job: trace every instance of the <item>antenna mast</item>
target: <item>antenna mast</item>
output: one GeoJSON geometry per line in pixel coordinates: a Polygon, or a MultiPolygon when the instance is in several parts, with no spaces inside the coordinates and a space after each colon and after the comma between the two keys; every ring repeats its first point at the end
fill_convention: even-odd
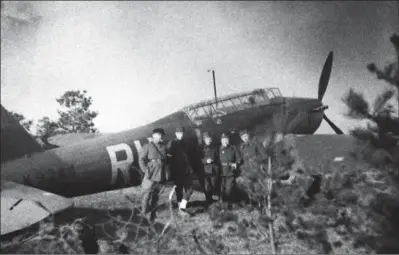
{"type": "MultiPolygon", "coordinates": [[[[212,69],[213,81],[214,88],[215,104],[217,108],[217,95],[216,84],[215,75],[215,71],[213,70],[212,69]]],[[[212,70],[210,70],[206,70],[209,72],[212,70]]]]}

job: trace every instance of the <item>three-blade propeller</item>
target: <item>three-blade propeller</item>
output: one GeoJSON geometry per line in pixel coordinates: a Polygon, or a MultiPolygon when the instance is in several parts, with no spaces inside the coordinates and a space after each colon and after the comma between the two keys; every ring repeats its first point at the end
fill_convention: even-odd
{"type": "MultiPolygon", "coordinates": [[[[321,102],[326,91],[330,77],[332,68],[333,58],[333,52],[330,52],[326,60],[320,77],[318,91],[318,98],[321,102]]],[[[337,134],[343,134],[342,130],[337,127],[328,117],[324,114],[323,118],[331,127],[337,134]]]]}

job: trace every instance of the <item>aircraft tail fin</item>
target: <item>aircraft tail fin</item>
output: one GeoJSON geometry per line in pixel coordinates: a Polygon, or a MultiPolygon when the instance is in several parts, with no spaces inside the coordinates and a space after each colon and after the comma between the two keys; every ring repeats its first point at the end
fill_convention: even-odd
{"type": "Polygon", "coordinates": [[[14,117],[1,105],[1,163],[35,152],[39,152],[43,150],[39,143],[26,131],[14,117]]]}

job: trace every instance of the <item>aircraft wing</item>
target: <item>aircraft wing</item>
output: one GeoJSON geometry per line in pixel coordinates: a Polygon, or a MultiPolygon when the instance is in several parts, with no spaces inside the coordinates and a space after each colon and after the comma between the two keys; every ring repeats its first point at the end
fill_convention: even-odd
{"type": "Polygon", "coordinates": [[[315,134],[313,135],[301,135],[295,136],[295,143],[299,158],[309,167],[326,171],[329,166],[333,165],[339,165],[349,167],[356,165],[357,161],[351,157],[350,153],[355,150],[355,138],[348,135],[331,135],[315,134]]]}
{"type": "Polygon", "coordinates": [[[50,215],[61,211],[73,206],[73,200],[68,198],[67,198],[35,188],[12,182],[3,182],[1,185],[1,235],[7,234],[30,226],[42,220],[50,215]]]}

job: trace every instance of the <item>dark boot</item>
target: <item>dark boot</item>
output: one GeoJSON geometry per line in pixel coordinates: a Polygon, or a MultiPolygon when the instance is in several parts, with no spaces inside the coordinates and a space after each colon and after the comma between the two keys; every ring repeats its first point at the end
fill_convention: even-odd
{"type": "Polygon", "coordinates": [[[210,192],[206,194],[206,204],[210,205],[211,203],[212,205],[213,201],[212,192],[211,194],[210,192]]]}

